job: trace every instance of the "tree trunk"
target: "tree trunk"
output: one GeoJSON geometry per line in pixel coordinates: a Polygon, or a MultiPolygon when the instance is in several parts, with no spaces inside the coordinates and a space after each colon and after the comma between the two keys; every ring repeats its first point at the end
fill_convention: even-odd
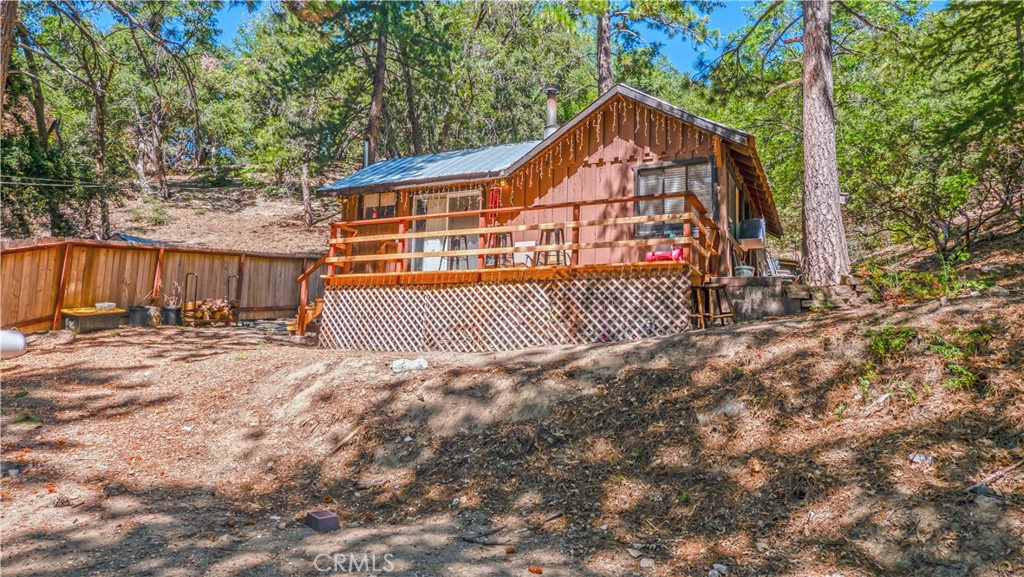
{"type": "Polygon", "coordinates": [[[614,83],[612,74],[611,63],[610,17],[606,10],[597,19],[597,64],[598,86],[599,94],[603,94],[612,88],[614,83]]]}
{"type": "Polygon", "coordinates": [[[163,136],[162,129],[159,127],[162,120],[159,115],[151,114],[151,123],[149,151],[154,165],[158,191],[161,197],[165,200],[169,200],[171,196],[167,182],[167,176],[166,159],[162,148],[163,136]]]}
{"type": "Polygon", "coordinates": [[[17,1],[0,2],[0,105],[3,101],[10,62],[10,56],[13,45],[14,33],[17,16],[17,1]]]}
{"type": "Polygon", "coordinates": [[[803,135],[804,157],[803,226],[807,283],[816,286],[834,286],[840,284],[842,277],[849,274],[851,267],[841,212],[836,146],[832,67],[831,61],[830,0],[803,0],[804,31],[803,76],[803,135]]]}
{"type": "Polygon", "coordinates": [[[372,94],[369,113],[368,132],[369,149],[368,151],[369,163],[373,164],[376,160],[378,140],[383,109],[383,101],[385,85],[387,47],[386,22],[386,15],[381,15],[378,31],[376,57],[372,78],[372,94]]]}
{"type": "Polygon", "coordinates": [[[307,229],[312,228],[314,219],[313,215],[308,173],[308,162],[304,162],[302,166],[301,175],[301,186],[304,224],[307,229]]]}
{"type": "Polygon", "coordinates": [[[405,88],[407,114],[411,132],[411,139],[414,155],[418,156],[423,154],[423,135],[415,102],[415,92],[412,74],[408,62],[408,51],[403,48],[401,52],[402,64],[402,71],[405,88]]]}
{"type": "MultiPolygon", "coordinates": [[[[44,149],[48,148],[48,137],[49,133],[45,115],[45,101],[42,86],[39,80],[40,73],[36,65],[34,52],[24,47],[22,51],[26,61],[26,66],[31,76],[30,81],[32,88],[32,101],[36,124],[36,129],[39,146],[44,149]]],[[[29,44],[28,35],[21,27],[18,32],[18,36],[21,43],[27,46],[29,44]]]]}
{"type": "MultiPolygon", "coordinates": [[[[95,115],[95,125],[96,165],[98,177],[102,183],[105,175],[106,153],[106,114],[107,110],[105,96],[105,92],[98,92],[94,93],[95,115]]],[[[107,190],[100,188],[100,228],[97,235],[102,241],[109,238],[111,234],[108,202],[106,198],[107,190]]]]}

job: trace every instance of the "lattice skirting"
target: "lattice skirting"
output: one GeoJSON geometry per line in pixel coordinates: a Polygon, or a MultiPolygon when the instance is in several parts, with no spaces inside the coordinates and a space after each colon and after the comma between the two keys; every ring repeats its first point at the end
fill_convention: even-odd
{"type": "Polygon", "coordinates": [[[319,339],[320,347],[341,349],[409,352],[428,351],[476,352],[510,350],[552,345],[623,341],[677,333],[689,328],[689,283],[684,270],[633,271],[579,273],[563,279],[500,281],[448,285],[327,287],[319,339]]]}

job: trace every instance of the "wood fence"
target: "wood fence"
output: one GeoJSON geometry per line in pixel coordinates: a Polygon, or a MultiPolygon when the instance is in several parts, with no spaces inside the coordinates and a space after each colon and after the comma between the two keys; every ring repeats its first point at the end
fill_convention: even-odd
{"type": "MultiPolygon", "coordinates": [[[[92,307],[96,302],[115,302],[121,309],[136,304],[161,305],[161,293],[170,293],[176,283],[184,288],[185,274],[192,272],[199,274],[198,299],[219,298],[227,295],[229,277],[235,275],[239,280],[231,279],[231,298],[238,292],[240,319],[247,320],[294,316],[300,304],[299,276],[320,256],[254,253],[78,240],[58,240],[0,250],[0,322],[3,328],[16,328],[29,332],[61,327],[60,308],[92,307]]],[[[323,295],[323,284],[318,273],[308,279],[307,298],[312,300],[323,295]]]]}

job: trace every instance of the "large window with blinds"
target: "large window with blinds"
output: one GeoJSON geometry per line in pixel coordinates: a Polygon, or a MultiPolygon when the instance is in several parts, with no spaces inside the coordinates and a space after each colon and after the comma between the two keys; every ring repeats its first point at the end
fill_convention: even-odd
{"type": "MultiPolygon", "coordinates": [[[[700,201],[709,215],[714,213],[714,197],[712,185],[712,167],[708,159],[679,165],[662,165],[637,171],[634,190],[636,196],[655,196],[686,192],[693,193],[700,201]]],[[[685,213],[685,197],[635,202],[635,215],[656,215],[685,213]]],[[[636,224],[634,230],[636,238],[648,238],[680,236],[683,230],[682,222],[653,222],[636,224]]]]}

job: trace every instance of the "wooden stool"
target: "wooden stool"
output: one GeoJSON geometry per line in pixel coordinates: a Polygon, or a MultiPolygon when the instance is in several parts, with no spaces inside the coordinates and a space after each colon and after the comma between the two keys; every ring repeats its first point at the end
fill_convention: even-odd
{"type": "Polygon", "coordinates": [[[690,314],[691,320],[701,329],[714,325],[715,321],[720,320],[722,325],[726,325],[726,318],[736,324],[734,310],[726,285],[720,284],[707,284],[705,285],[692,285],[691,292],[693,310],[690,314]]]}
{"type": "MultiPolygon", "coordinates": [[[[513,255],[508,253],[503,253],[494,255],[487,255],[485,261],[485,267],[505,267],[514,265],[513,259],[513,255]]],[[[497,233],[489,235],[489,239],[486,248],[513,247],[512,233],[505,233],[497,233]]]]}
{"type": "Polygon", "coordinates": [[[707,287],[703,285],[691,285],[691,303],[692,307],[689,315],[691,322],[701,329],[706,328],[705,319],[705,312],[706,308],[705,304],[709,298],[709,291],[707,287]]]}
{"type": "MultiPolygon", "coordinates": [[[[556,265],[563,265],[568,264],[568,260],[565,255],[565,251],[559,250],[554,250],[550,251],[539,251],[535,257],[535,265],[549,265],[552,255],[554,255],[554,260],[556,265]]],[[[540,245],[559,245],[564,243],[564,229],[555,229],[553,230],[545,230],[541,231],[540,245]]]]}
{"type": "Polygon", "coordinates": [[[709,306],[706,314],[710,321],[709,325],[714,325],[716,320],[720,320],[723,327],[726,323],[726,318],[735,324],[735,319],[734,308],[728,293],[727,287],[722,284],[710,284],[706,285],[709,295],[709,306]]]}
{"type": "MultiPolygon", "coordinates": [[[[446,236],[445,243],[446,247],[444,251],[466,250],[469,248],[468,243],[468,239],[466,235],[446,236]]],[[[446,270],[455,270],[460,269],[460,261],[464,261],[465,269],[470,269],[469,255],[462,255],[460,256],[450,256],[446,257],[446,270]]]]}

